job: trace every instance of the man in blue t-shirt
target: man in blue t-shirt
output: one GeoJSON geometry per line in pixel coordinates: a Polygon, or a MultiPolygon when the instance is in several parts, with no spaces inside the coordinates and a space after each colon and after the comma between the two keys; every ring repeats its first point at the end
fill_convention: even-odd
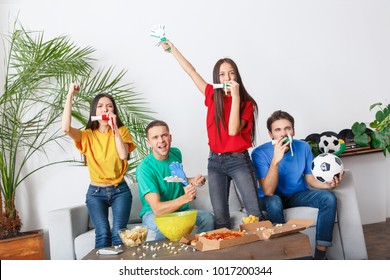
{"type": "MultiPolygon", "coordinates": [[[[200,175],[188,180],[188,186],[183,188],[183,183],[179,182],[168,182],[163,179],[172,175],[169,165],[173,162],[182,163],[182,155],[179,149],[171,147],[172,137],[168,126],[164,121],[156,120],[148,124],[146,128],[146,133],[147,141],[152,150],[150,154],[139,164],[136,170],[136,175],[140,197],[143,207],[140,214],[143,224],[151,230],[156,232],[155,240],[160,240],[166,238],[159,230],[154,220],[155,216],[189,209],[189,202],[193,201],[196,196],[196,190],[195,186],[202,186],[205,182],[205,177],[200,175]]],[[[214,217],[211,213],[197,209],[196,225],[198,226],[198,232],[206,232],[214,229],[214,217]]]]}
{"type": "Polygon", "coordinates": [[[267,211],[269,220],[274,223],[286,223],[282,209],[293,207],[304,206],[318,208],[317,224],[316,229],[316,247],[314,259],[326,259],[326,248],[332,245],[332,240],[333,230],[336,214],[336,197],[332,191],[342,180],[342,176],[334,177],[332,182],[328,183],[323,183],[317,180],[313,175],[311,171],[311,164],[314,157],[311,151],[309,144],[304,141],[292,139],[295,133],[294,128],[294,118],[288,113],[280,110],[275,112],[267,119],[267,128],[270,136],[273,141],[263,144],[254,149],[251,155],[256,171],[256,173],[261,189],[258,193],[262,193],[260,200],[261,205],[267,211]]]}

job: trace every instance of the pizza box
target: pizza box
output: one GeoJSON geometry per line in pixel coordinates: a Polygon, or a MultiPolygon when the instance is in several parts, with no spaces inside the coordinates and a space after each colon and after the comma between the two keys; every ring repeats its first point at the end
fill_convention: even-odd
{"type": "MultiPolygon", "coordinates": [[[[193,245],[197,250],[201,251],[205,251],[216,250],[235,246],[252,242],[259,241],[259,236],[255,233],[250,233],[248,232],[241,236],[226,240],[212,240],[208,239],[201,234],[193,235],[188,235],[184,237],[180,240],[181,243],[190,244],[194,239],[198,239],[195,245],[193,245]]],[[[229,232],[233,231],[226,228],[219,229],[207,232],[208,233],[213,233],[229,232]]]]}
{"type": "Polygon", "coordinates": [[[313,224],[314,220],[298,219],[290,219],[287,223],[281,224],[277,224],[273,225],[270,221],[263,221],[252,223],[244,224],[240,225],[240,231],[244,231],[250,234],[254,234],[258,235],[259,239],[262,240],[277,237],[294,233],[299,232],[307,228],[313,224]]]}

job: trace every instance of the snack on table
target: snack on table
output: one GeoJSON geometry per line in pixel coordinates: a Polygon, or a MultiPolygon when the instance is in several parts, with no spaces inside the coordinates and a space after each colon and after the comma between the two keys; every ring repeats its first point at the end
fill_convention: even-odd
{"type": "Polygon", "coordinates": [[[244,223],[245,224],[257,222],[259,221],[259,218],[253,215],[249,215],[248,217],[243,217],[242,220],[244,223]]]}
{"type": "Polygon", "coordinates": [[[244,236],[244,234],[243,232],[235,231],[225,231],[227,232],[222,232],[206,233],[203,235],[201,235],[201,236],[211,240],[227,240],[235,238],[244,236]]]}
{"type": "Polygon", "coordinates": [[[134,227],[136,228],[130,229],[123,229],[118,232],[121,239],[125,246],[132,247],[141,245],[146,239],[148,232],[148,231],[147,227],[139,226],[134,227]]]}

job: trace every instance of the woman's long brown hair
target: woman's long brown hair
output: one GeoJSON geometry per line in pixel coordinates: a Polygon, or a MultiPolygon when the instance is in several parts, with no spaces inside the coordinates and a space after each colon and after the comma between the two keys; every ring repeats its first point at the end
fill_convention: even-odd
{"type": "MultiPolygon", "coordinates": [[[[252,102],[254,108],[252,125],[251,138],[252,146],[256,146],[256,124],[258,113],[258,106],[255,100],[250,95],[245,88],[240,74],[238,68],[236,64],[232,59],[228,58],[222,58],[216,62],[213,71],[213,82],[216,84],[220,83],[219,72],[220,72],[220,68],[223,63],[228,63],[233,67],[236,77],[236,81],[239,85],[240,99],[241,106],[240,107],[240,117],[245,106],[245,102],[248,101],[252,102]]],[[[223,109],[223,99],[222,97],[224,93],[224,89],[215,89],[213,98],[215,106],[215,111],[214,115],[217,126],[218,135],[220,138],[220,134],[221,124],[227,130],[227,125],[224,119],[223,109]]]]}

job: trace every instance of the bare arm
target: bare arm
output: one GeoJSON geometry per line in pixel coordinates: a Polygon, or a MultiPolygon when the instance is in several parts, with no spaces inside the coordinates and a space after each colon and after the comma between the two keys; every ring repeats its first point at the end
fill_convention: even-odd
{"type": "Polygon", "coordinates": [[[71,126],[71,120],[72,104],[73,98],[80,90],[80,86],[74,83],[70,83],[69,89],[66,101],[64,108],[62,119],[62,127],[63,131],[73,139],[76,141],[80,141],[81,137],[81,131],[71,126]]]}
{"type": "Polygon", "coordinates": [[[113,133],[118,154],[121,160],[127,160],[129,152],[129,144],[124,143],[122,138],[118,130],[118,128],[116,122],[117,117],[113,113],[109,113],[109,117],[110,119],[109,124],[114,133],[113,133]]]}
{"type": "Polygon", "coordinates": [[[194,198],[196,195],[196,188],[190,183],[189,185],[184,188],[185,193],[181,196],[173,200],[162,202],[160,199],[160,195],[157,193],[149,193],[145,195],[145,198],[151,207],[155,215],[160,215],[164,214],[171,213],[177,210],[185,204],[191,202],[194,198]]]}
{"type": "Polygon", "coordinates": [[[190,77],[193,81],[199,90],[204,96],[205,94],[205,90],[207,83],[199,74],[193,66],[179,51],[170,41],[168,41],[164,43],[163,42],[162,46],[165,50],[170,47],[172,55],[173,55],[183,69],[190,77]]]}
{"type": "Polygon", "coordinates": [[[115,137],[115,141],[118,153],[119,156],[121,160],[127,160],[129,152],[129,145],[123,142],[123,140],[119,134],[118,132],[115,137]]]}
{"type": "Polygon", "coordinates": [[[274,146],[274,155],[266,177],[259,179],[259,182],[265,195],[269,196],[273,195],[277,187],[278,181],[278,169],[280,161],[283,159],[285,152],[288,147],[287,148],[288,143],[286,143],[282,144],[284,139],[278,139],[274,146]]]}

